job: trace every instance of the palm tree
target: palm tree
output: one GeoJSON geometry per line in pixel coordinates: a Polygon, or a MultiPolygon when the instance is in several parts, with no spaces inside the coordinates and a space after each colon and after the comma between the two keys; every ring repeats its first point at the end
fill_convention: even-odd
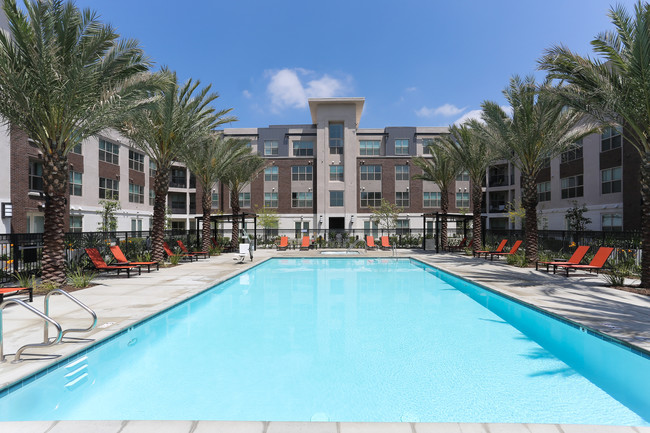
{"type": "Polygon", "coordinates": [[[231,248],[236,249],[239,242],[239,229],[237,217],[240,212],[239,193],[264,169],[266,162],[263,158],[256,154],[250,153],[245,156],[237,159],[230,164],[220,177],[219,180],[222,184],[226,185],[230,192],[230,203],[233,214],[231,242],[231,248]]]}
{"type": "Polygon", "coordinates": [[[460,172],[460,167],[454,158],[452,158],[447,148],[443,145],[429,145],[428,148],[432,158],[415,157],[412,162],[423,171],[423,173],[414,175],[413,178],[436,183],[439,187],[441,191],[441,199],[440,204],[442,216],[441,225],[441,243],[443,250],[447,248],[447,217],[449,202],[449,195],[453,188],[453,184],[457,176],[460,172]]]}
{"type": "Polygon", "coordinates": [[[210,133],[201,139],[194,142],[187,142],[183,153],[182,160],[196,177],[202,187],[201,199],[203,220],[202,233],[202,251],[208,251],[210,247],[210,218],[212,205],[211,192],[217,180],[229,165],[251,152],[244,141],[224,138],[222,134],[210,133]]]}
{"type": "Polygon", "coordinates": [[[537,210],[538,198],[536,177],[548,160],[557,156],[568,149],[577,141],[595,130],[595,125],[586,119],[581,112],[568,108],[554,97],[551,82],[547,79],[540,87],[536,86],[534,77],[530,76],[523,79],[515,75],[503,93],[512,110],[512,117],[508,116],[496,102],[484,101],[482,107],[483,111],[482,118],[486,124],[482,131],[483,135],[494,149],[505,159],[510,159],[514,166],[520,170],[522,181],[522,206],[525,212],[524,230],[526,241],[526,259],[529,264],[537,261],[538,244],[537,223],[537,210]]]}
{"type": "Polygon", "coordinates": [[[481,134],[482,125],[475,120],[471,120],[459,126],[453,125],[449,127],[449,135],[441,139],[447,148],[450,155],[462,169],[468,172],[471,185],[473,224],[473,235],[472,246],[475,251],[480,250],[482,245],[482,225],[481,212],[483,196],[482,187],[486,171],[494,159],[494,152],[489,143],[481,134]]]}
{"type": "Polygon", "coordinates": [[[32,139],[43,155],[43,184],[45,199],[42,269],[42,280],[59,286],[65,282],[64,217],[68,210],[65,194],[68,189],[68,168],[67,155],[76,144],[110,126],[118,124],[126,112],[137,106],[148,81],[147,71],[151,65],[135,40],[118,40],[119,36],[111,26],[100,22],[97,15],[88,9],[81,11],[73,3],[60,0],[33,0],[25,2],[25,10],[19,9],[14,0],[4,0],[3,7],[12,34],[0,32],[0,113],[8,123],[22,130],[32,139]]]}
{"type": "Polygon", "coordinates": [[[616,123],[623,126],[624,137],[638,152],[641,163],[640,174],[642,202],[642,258],[641,287],[650,287],[650,63],[647,56],[650,51],[650,4],[638,1],[631,17],[622,5],[613,7],[608,14],[617,30],[600,33],[591,43],[596,53],[602,56],[604,61],[581,56],[572,52],[564,46],[555,46],[546,51],[540,62],[540,67],[550,72],[550,77],[563,80],[567,85],[558,89],[556,93],[566,104],[592,116],[606,124],[616,123]]]}
{"type": "Polygon", "coordinates": [[[180,154],[186,143],[194,143],[202,139],[207,133],[223,123],[234,121],[235,117],[224,117],[233,109],[216,110],[209,105],[220,96],[216,93],[210,93],[210,85],[195,93],[201,82],[190,79],[180,86],[175,73],[164,69],[159,73],[166,79],[159,90],[151,95],[154,99],[146,108],[135,113],[122,126],[122,131],[156,164],[156,172],[153,185],[155,195],[154,204],[154,212],[151,232],[153,261],[161,261],[164,257],[163,248],[166,204],[171,166],[173,162],[180,159],[180,154]]]}

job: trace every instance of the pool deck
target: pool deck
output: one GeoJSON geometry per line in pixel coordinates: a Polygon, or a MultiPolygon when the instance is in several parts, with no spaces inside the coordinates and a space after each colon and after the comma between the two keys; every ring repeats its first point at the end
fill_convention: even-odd
{"type": "MultiPolygon", "coordinates": [[[[395,256],[417,259],[568,319],[646,350],[650,352],[650,297],[605,287],[602,277],[584,273],[572,274],[569,278],[537,271],[532,268],[515,268],[499,262],[453,254],[424,253],[420,250],[397,250],[395,256]]],[[[81,337],[100,340],[207,289],[213,285],[271,257],[337,257],[320,255],[320,251],[289,251],[262,250],[255,251],[254,262],[235,263],[232,253],[147,273],[129,278],[104,275],[95,279],[96,286],[72,293],[76,297],[96,311],[99,318],[97,328],[81,337]]],[[[536,433],[613,432],[650,432],[650,427],[627,427],[572,425],[417,423],[318,423],[182,421],[48,421],[42,422],[0,423],[0,433],[106,432],[110,433],[147,432],[166,433],[235,432],[248,433],[303,432],[360,433],[365,432],[466,433],[527,432],[536,433]]],[[[0,389],[45,368],[58,359],[31,359],[15,364],[11,363],[15,351],[24,344],[41,342],[43,338],[43,321],[24,309],[12,304],[4,310],[3,317],[5,363],[0,364],[0,389]]],[[[51,316],[66,328],[86,328],[90,321],[88,315],[62,296],[53,296],[50,303],[51,316]]],[[[30,349],[26,352],[67,356],[91,343],[58,344],[44,349],[30,349]]],[[[351,258],[391,257],[393,253],[381,251],[361,252],[351,258]]],[[[43,310],[43,296],[36,296],[32,305],[43,310]]]]}

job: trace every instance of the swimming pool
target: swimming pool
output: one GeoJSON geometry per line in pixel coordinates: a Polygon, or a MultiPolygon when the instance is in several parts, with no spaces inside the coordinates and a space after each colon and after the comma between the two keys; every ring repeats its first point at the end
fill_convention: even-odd
{"type": "Polygon", "coordinates": [[[77,419],[192,419],[219,420],[503,422],[644,425],[650,417],[650,359],[577,328],[416,261],[405,259],[312,258],[308,259],[274,259],[264,263],[132,329],[19,388],[13,389],[0,399],[0,420],[77,419]]]}

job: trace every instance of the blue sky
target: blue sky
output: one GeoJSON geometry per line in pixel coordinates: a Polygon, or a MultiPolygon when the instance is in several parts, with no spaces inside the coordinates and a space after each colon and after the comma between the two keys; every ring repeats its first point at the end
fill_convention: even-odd
{"type": "MultiPolygon", "coordinates": [[[[176,71],[182,80],[193,78],[212,86],[221,96],[215,105],[219,108],[231,107],[238,120],[231,127],[262,127],[272,124],[312,123],[306,98],[343,96],[366,97],[360,128],[378,128],[389,126],[445,126],[467,116],[475,115],[482,101],[488,99],[503,104],[502,91],[512,74],[544,76],[535,70],[537,60],[546,48],[561,43],[581,54],[591,54],[590,41],[601,31],[614,29],[607,15],[613,0],[469,0],[389,1],[329,0],[325,2],[276,0],[272,1],[164,0],[77,0],[77,5],[94,9],[124,37],[137,39],[158,67],[165,65],[176,71]]],[[[634,1],[626,0],[618,2],[632,12],[634,1]]]]}

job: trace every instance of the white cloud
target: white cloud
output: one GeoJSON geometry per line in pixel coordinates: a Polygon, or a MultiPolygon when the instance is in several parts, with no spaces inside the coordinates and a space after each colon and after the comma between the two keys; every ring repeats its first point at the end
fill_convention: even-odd
{"type": "Polygon", "coordinates": [[[456,115],[464,111],[466,108],[459,108],[451,104],[445,104],[436,108],[431,108],[424,106],[414,112],[418,117],[434,117],[440,115],[444,117],[448,117],[456,115]]]}
{"type": "Polygon", "coordinates": [[[409,93],[414,92],[417,90],[417,87],[409,87],[404,90],[409,93]]]}
{"type": "MultiPolygon", "coordinates": [[[[460,125],[466,121],[470,119],[475,119],[483,123],[481,118],[482,110],[473,110],[464,114],[464,115],[454,122],[455,125],[460,125]]],[[[508,116],[512,116],[512,108],[508,106],[502,106],[500,107],[508,116]]]]}
{"type": "Polygon", "coordinates": [[[342,96],[348,89],[347,83],[343,81],[324,74],[320,77],[314,72],[299,68],[295,69],[290,69],[287,68],[275,71],[268,71],[267,74],[270,78],[267,88],[267,92],[271,99],[272,108],[276,111],[285,108],[303,108],[307,106],[307,98],[318,98],[342,96]]]}
{"type": "Polygon", "coordinates": [[[245,98],[250,99],[252,98],[252,96],[251,92],[247,90],[243,90],[243,92],[242,93],[245,98]]]}

